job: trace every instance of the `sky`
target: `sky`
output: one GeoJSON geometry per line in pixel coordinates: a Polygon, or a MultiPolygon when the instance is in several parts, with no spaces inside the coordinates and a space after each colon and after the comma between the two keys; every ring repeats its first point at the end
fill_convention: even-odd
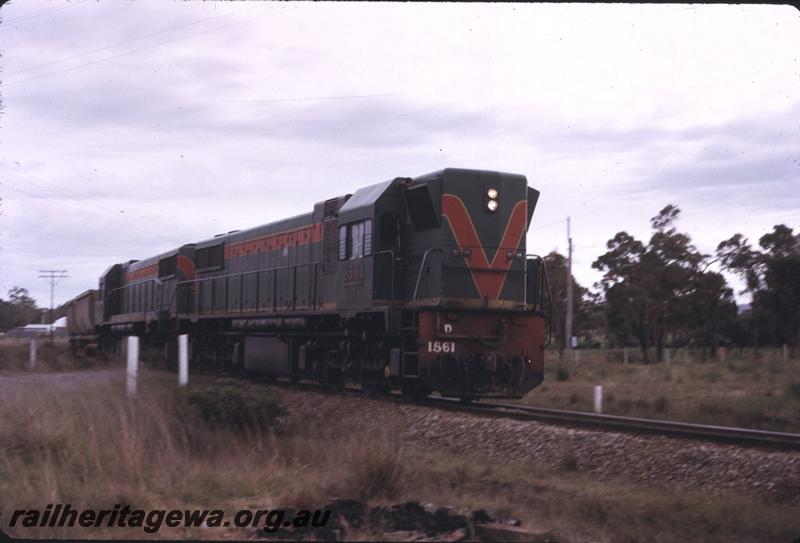
{"type": "Polygon", "coordinates": [[[25,286],[42,307],[49,306],[49,285],[38,270],[67,270],[70,277],[56,284],[56,305],[96,285],[100,274],[113,263],[148,257],[188,242],[310,211],[315,202],[398,176],[416,176],[451,166],[522,173],[541,195],[527,240],[529,252],[566,251],[566,217],[571,217],[575,280],[588,287],[601,278],[590,266],[616,232],[624,230],[645,242],[651,234],[649,220],[670,202],[683,210],[678,225],[702,252],[713,254],[716,244],[739,231],[754,242],[777,223],[800,229],[800,11],[781,5],[626,5],[198,2],[12,2],[0,8],[0,298],[13,286],[25,286]]]}

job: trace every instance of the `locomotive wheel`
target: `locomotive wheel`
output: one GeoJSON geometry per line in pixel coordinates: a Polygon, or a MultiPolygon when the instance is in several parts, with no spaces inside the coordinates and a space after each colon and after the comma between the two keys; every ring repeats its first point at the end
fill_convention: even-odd
{"type": "Polygon", "coordinates": [[[335,391],[341,390],[343,388],[345,379],[343,371],[339,368],[334,366],[328,366],[325,371],[325,384],[330,388],[335,391]]]}
{"type": "Polygon", "coordinates": [[[362,391],[366,396],[373,397],[388,395],[390,389],[388,382],[384,379],[377,379],[379,380],[366,381],[362,383],[362,391]]]}
{"type": "Polygon", "coordinates": [[[416,385],[406,385],[402,387],[402,395],[407,398],[413,401],[420,401],[426,399],[428,395],[433,391],[423,386],[416,385]]]}

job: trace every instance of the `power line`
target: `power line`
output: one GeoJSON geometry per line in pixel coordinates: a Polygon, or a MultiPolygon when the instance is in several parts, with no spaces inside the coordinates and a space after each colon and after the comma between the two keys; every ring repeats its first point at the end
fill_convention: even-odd
{"type": "Polygon", "coordinates": [[[344,100],[355,99],[372,98],[398,96],[405,94],[403,93],[389,93],[387,94],[352,95],[344,96],[321,97],[311,98],[290,98],[268,99],[244,100],[237,100],[225,101],[225,103],[262,103],[285,102],[319,101],[334,100],[344,100]]]}
{"type": "MultiPolygon", "coordinates": [[[[84,196],[78,196],[70,194],[63,190],[62,186],[56,185],[40,180],[35,180],[24,177],[14,172],[6,170],[5,174],[14,177],[28,185],[39,189],[46,192],[50,192],[63,198],[78,203],[82,207],[91,207],[100,212],[100,216],[108,220],[113,219],[121,225],[124,224],[129,228],[131,224],[131,219],[126,218],[113,211],[106,205],[99,204],[84,196]]],[[[135,224],[137,229],[145,229],[154,233],[163,234],[164,229],[145,221],[140,221],[135,224]]],[[[179,229],[188,235],[193,232],[192,231],[177,224],[171,224],[170,229],[179,229]]],[[[30,197],[30,193],[15,187],[6,187],[16,191],[19,193],[30,197]]]]}
{"type": "Polygon", "coordinates": [[[20,22],[38,17],[43,15],[47,15],[64,9],[71,6],[67,5],[60,6],[53,6],[37,11],[33,12],[23,15],[17,17],[6,21],[3,21],[6,25],[20,22]]]}
{"type": "MultiPolygon", "coordinates": [[[[39,275],[39,278],[43,278],[50,279],[50,324],[53,325],[54,296],[55,279],[68,278],[67,270],[39,270],[39,273],[44,275],[39,275]]],[[[50,338],[52,342],[53,328],[51,325],[50,332],[50,338]]]]}
{"type": "Polygon", "coordinates": [[[71,60],[84,56],[124,45],[137,41],[173,31],[223,17],[227,17],[232,14],[228,13],[214,16],[189,23],[177,26],[157,32],[148,34],[89,51],[39,65],[21,69],[8,75],[14,75],[71,60]]]}
{"type": "Polygon", "coordinates": [[[45,73],[14,81],[6,82],[6,86],[17,84],[48,76],[62,73],[76,69],[85,67],[120,58],[124,56],[151,49],[204,34],[221,30],[234,26],[254,21],[283,13],[285,10],[279,12],[266,14],[255,18],[224,25],[162,42],[132,50],[116,55],[66,68],[45,73]]]}
{"type": "Polygon", "coordinates": [[[568,256],[566,270],[566,301],[567,305],[566,309],[565,328],[565,341],[567,352],[572,353],[572,339],[573,331],[572,327],[573,313],[573,300],[572,263],[572,242],[570,226],[570,219],[568,216],[567,222],[568,256]]]}

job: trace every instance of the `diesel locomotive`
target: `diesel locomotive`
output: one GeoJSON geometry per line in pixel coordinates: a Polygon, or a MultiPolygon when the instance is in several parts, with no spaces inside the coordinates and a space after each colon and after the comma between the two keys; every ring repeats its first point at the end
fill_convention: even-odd
{"type": "Polygon", "coordinates": [[[520,397],[542,383],[545,345],[549,340],[550,295],[543,259],[526,252],[526,236],[539,196],[522,175],[466,169],[447,169],[413,178],[397,178],[317,203],[309,213],[187,244],[150,258],[111,265],[100,278],[98,290],[85,293],[74,300],[69,314],[82,315],[81,324],[72,327],[74,347],[96,346],[113,351],[127,335],[139,336],[146,346],[173,350],[179,334],[189,335],[190,365],[324,382],[333,388],[356,383],[368,391],[398,389],[415,397],[438,391],[441,395],[469,399],[485,397],[520,397]]]}

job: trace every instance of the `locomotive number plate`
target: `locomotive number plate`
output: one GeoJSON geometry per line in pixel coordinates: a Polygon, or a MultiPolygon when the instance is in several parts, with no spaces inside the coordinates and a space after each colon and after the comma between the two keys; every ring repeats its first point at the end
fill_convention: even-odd
{"type": "Polygon", "coordinates": [[[428,352],[439,353],[455,353],[455,342],[429,341],[428,342],[428,352]]]}

